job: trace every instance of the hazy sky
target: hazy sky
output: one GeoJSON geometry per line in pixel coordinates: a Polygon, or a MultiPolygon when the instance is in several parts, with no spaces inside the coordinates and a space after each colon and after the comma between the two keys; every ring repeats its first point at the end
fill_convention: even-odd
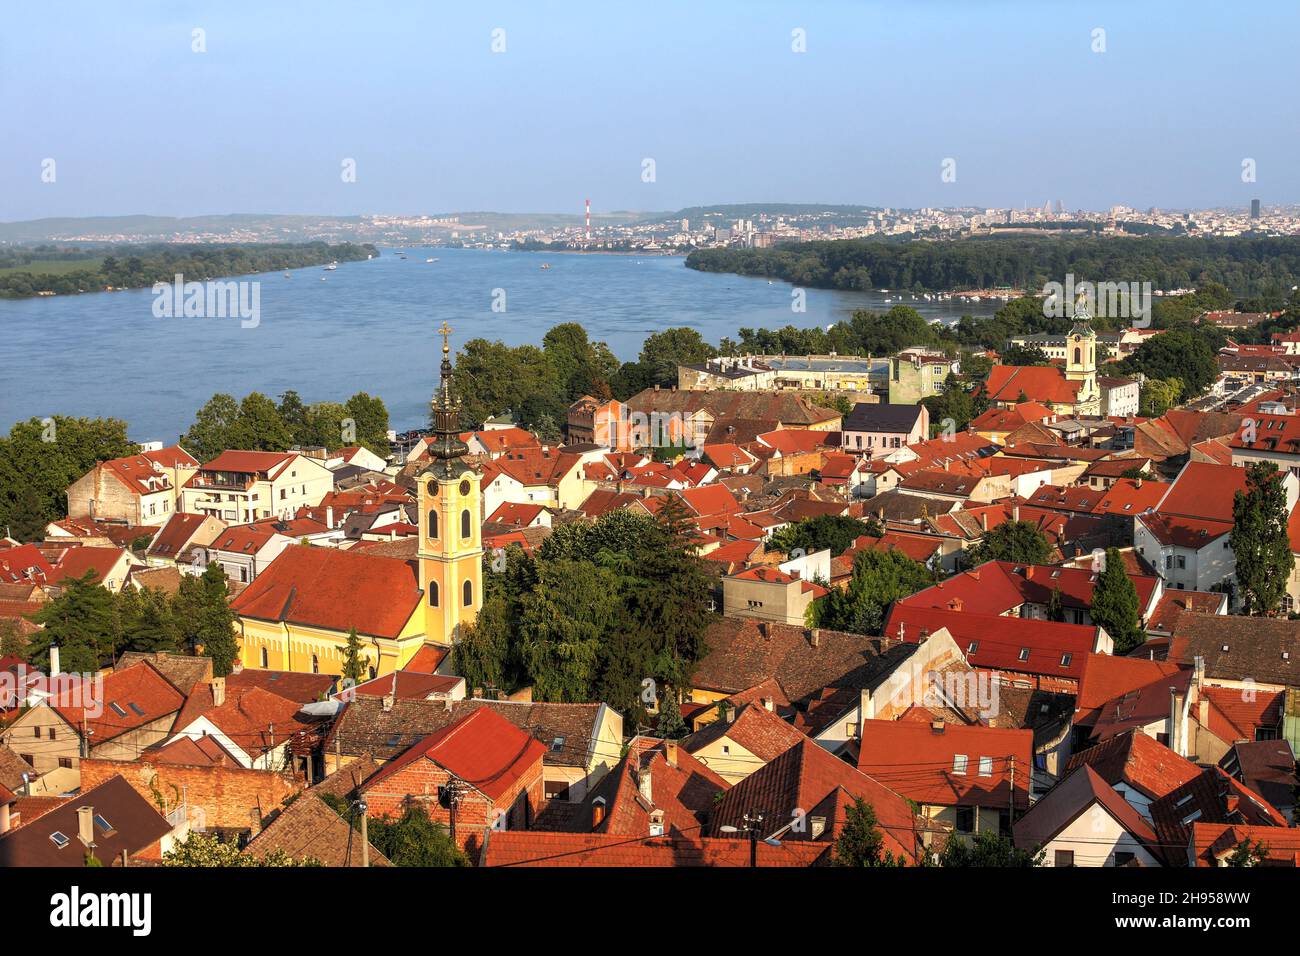
{"type": "Polygon", "coordinates": [[[128,214],[440,212],[456,210],[579,211],[586,196],[597,210],[668,210],[694,204],[749,201],[843,202],[876,205],[1037,205],[1060,198],[1072,209],[1127,205],[1177,207],[1300,201],[1300,57],[1295,48],[1300,6],[1292,0],[1253,3],[898,0],[885,3],[737,0],[488,3],[402,0],[40,2],[6,0],[0,13],[0,219],[128,214]],[[1242,159],[1256,160],[1258,182],[1242,183],[1242,159]],[[956,159],[957,182],[941,182],[943,159],[956,159]],[[56,160],[56,182],[41,182],[42,160],[56,160]],[[356,160],[356,183],[342,182],[341,163],[356,160]],[[192,52],[194,28],[205,30],[206,53],[192,52]],[[806,31],[806,53],[791,51],[795,29],[806,31]],[[1093,52],[1095,28],[1105,29],[1105,53],[1093,52]],[[645,158],[655,161],[655,182],[641,180],[645,158]],[[497,28],[504,31],[505,52],[491,50],[497,28]]]}

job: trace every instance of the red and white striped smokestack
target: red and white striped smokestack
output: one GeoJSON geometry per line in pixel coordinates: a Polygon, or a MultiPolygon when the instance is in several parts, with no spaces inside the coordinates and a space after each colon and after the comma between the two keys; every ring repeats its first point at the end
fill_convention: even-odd
{"type": "Polygon", "coordinates": [[[590,200],[589,199],[585,199],[586,213],[586,238],[589,242],[591,238],[590,200]]]}

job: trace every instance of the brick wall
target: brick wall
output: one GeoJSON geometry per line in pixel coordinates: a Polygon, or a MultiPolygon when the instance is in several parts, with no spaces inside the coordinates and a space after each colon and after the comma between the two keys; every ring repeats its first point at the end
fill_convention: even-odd
{"type": "Polygon", "coordinates": [[[290,775],[230,766],[185,766],[161,763],[155,764],[145,759],[131,762],[91,758],[80,761],[81,785],[83,792],[119,773],[156,808],[160,794],[170,812],[183,800],[188,806],[190,823],[195,828],[247,828],[255,833],[261,830],[261,819],[279,807],[285,798],[302,790],[305,782],[290,775]]]}
{"type": "MultiPolygon", "coordinates": [[[[505,814],[499,826],[512,830],[522,830],[530,827],[543,800],[543,782],[542,761],[539,757],[535,764],[495,801],[461,783],[462,795],[457,809],[456,841],[472,860],[477,858],[486,828],[498,819],[498,808],[505,814]]],[[[450,811],[442,807],[438,800],[438,790],[452,779],[452,774],[428,759],[422,758],[364,790],[369,818],[401,817],[409,799],[423,806],[434,823],[450,828],[451,822],[450,811]]]]}

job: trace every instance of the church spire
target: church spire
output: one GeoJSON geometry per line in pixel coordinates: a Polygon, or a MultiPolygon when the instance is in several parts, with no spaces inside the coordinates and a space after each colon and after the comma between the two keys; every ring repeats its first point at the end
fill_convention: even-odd
{"type": "Polygon", "coordinates": [[[469,452],[467,445],[458,438],[461,404],[453,388],[453,367],[450,357],[449,337],[452,330],[445,320],[438,330],[443,339],[439,389],[432,403],[432,423],[436,440],[428,450],[435,463],[428,470],[433,471],[440,476],[453,477],[460,472],[452,464],[469,452]]]}

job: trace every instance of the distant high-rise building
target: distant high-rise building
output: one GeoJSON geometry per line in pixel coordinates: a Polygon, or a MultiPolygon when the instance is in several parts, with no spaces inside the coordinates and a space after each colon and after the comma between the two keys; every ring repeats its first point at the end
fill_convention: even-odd
{"type": "Polygon", "coordinates": [[[1260,199],[1252,199],[1251,204],[1251,211],[1250,216],[1252,220],[1258,220],[1260,217],[1260,199]]]}

